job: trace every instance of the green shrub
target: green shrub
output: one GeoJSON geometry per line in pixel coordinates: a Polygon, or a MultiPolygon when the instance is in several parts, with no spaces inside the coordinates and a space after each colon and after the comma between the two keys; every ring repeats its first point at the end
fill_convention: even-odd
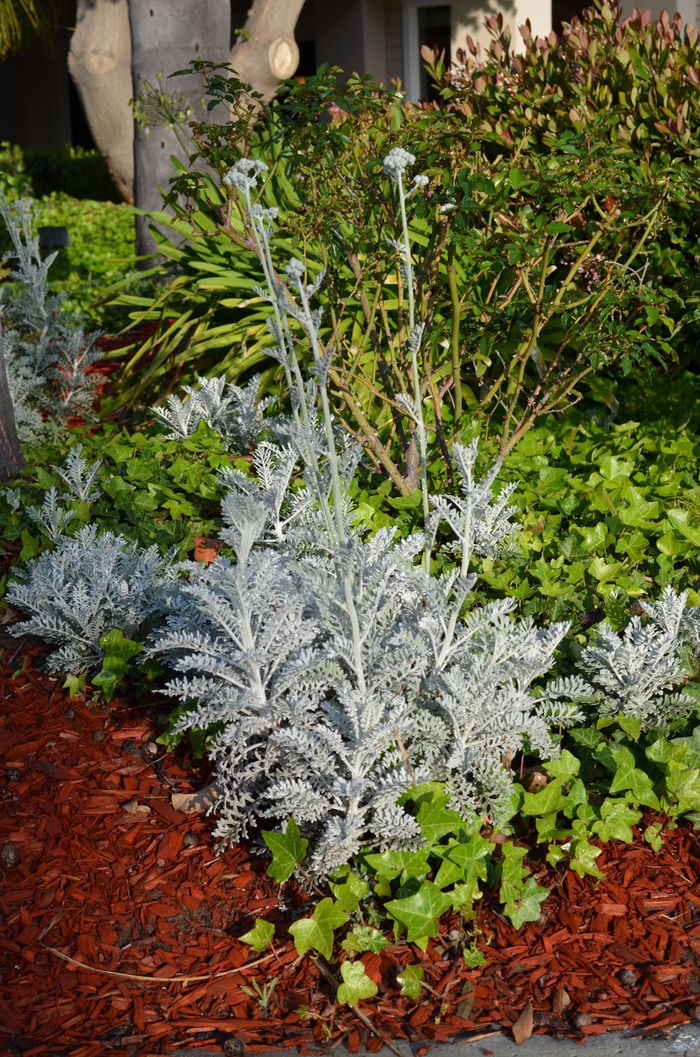
{"type": "Polygon", "coordinates": [[[475,123],[481,139],[499,152],[552,151],[562,133],[588,131],[608,139],[616,148],[639,154],[667,154],[688,159],[700,157],[700,58],[698,29],[690,23],[683,34],[681,14],[653,19],[635,9],[631,18],[623,19],[620,6],[599,1],[563,27],[561,38],[552,32],[547,39],[533,38],[528,24],[520,29],[525,43],[525,54],[514,54],[512,35],[502,15],[488,17],[487,25],[493,39],[485,54],[467,38],[468,50],[458,52],[457,63],[447,71],[435,52],[423,51],[429,70],[441,88],[441,102],[475,123]]]}
{"type": "Polygon", "coordinates": [[[115,330],[127,321],[113,310],[106,314],[104,308],[95,308],[94,303],[103,297],[108,289],[134,268],[134,215],[130,207],[123,204],[86,199],[80,200],[63,193],[53,192],[38,203],[40,226],[66,226],[72,245],[60,251],[51,269],[52,286],[55,292],[66,295],[65,310],[79,312],[93,326],[111,325],[115,330]]]}
{"type": "MultiPolygon", "coordinates": [[[[517,161],[483,150],[476,125],[457,110],[402,111],[398,95],[355,78],[339,89],[335,72],[322,70],[305,85],[290,84],[285,96],[267,111],[268,127],[256,131],[256,154],[271,167],[259,203],[279,208],[280,229],[275,243],[285,255],[303,257],[312,275],[325,268],[323,341],[337,350],[330,378],[339,413],[373,460],[405,496],[415,487],[413,428],[397,397],[413,390],[406,340],[406,295],[400,255],[393,247],[401,226],[399,204],[387,181],[379,179],[382,154],[396,143],[416,156],[418,170],[430,178],[429,193],[412,199],[408,211],[417,284],[416,318],[426,326],[421,397],[433,445],[432,461],[449,463],[446,449],[476,411],[485,415],[501,438],[501,453],[507,453],[540,415],[565,409],[590,387],[608,393],[597,372],[617,362],[626,373],[638,366],[676,358],[689,312],[676,276],[649,266],[650,248],[670,241],[674,215],[693,208],[699,181],[675,158],[662,173],[631,155],[611,151],[607,139],[568,132],[553,154],[524,153],[517,161]],[[329,105],[335,106],[333,122],[324,120],[329,105]]],[[[191,238],[176,249],[161,242],[179,274],[156,302],[132,301],[135,319],[161,320],[159,331],[126,364],[123,402],[139,402],[177,363],[186,375],[205,369],[233,378],[261,368],[284,389],[282,373],[266,353],[273,340],[264,323],[265,305],[256,293],[255,263],[243,219],[211,180],[181,172],[175,187],[190,196],[191,210],[175,219],[154,213],[155,221],[191,238]],[[142,356],[158,345],[158,353],[143,373],[142,356]]],[[[238,126],[233,112],[229,125],[197,125],[194,130],[202,157],[215,169],[237,158],[238,126]]],[[[237,98],[241,88],[232,79],[212,86],[213,96],[237,98]]]]}
{"type": "Polygon", "coordinates": [[[26,197],[32,193],[31,182],[26,170],[25,158],[21,148],[3,140],[0,144],[0,193],[7,202],[12,202],[21,197],[26,197]]]}

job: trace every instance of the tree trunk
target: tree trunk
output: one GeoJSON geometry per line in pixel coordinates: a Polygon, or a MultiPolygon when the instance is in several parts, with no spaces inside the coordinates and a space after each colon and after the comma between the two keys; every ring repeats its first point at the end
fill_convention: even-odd
{"type": "MultiPolygon", "coordinates": [[[[199,58],[221,63],[228,62],[230,35],[230,0],[128,0],[131,31],[133,98],[138,96],[145,80],[155,87],[160,70],[166,75],[187,67],[190,60],[199,58]]],[[[134,205],[143,210],[162,210],[161,188],[167,191],[174,172],[170,156],[175,155],[184,165],[189,166],[188,156],[180,145],[173,130],[166,126],[141,132],[136,128],[134,139],[134,205]]],[[[194,120],[206,113],[202,107],[204,81],[191,75],[166,81],[169,90],[176,98],[182,95],[192,108],[194,120]]],[[[157,252],[157,245],[149,231],[148,218],[136,216],[136,250],[138,256],[157,252]]],[[[220,114],[214,109],[207,120],[224,120],[226,115],[222,108],[220,114]]]]}
{"type": "Polygon", "coordinates": [[[4,357],[3,347],[2,330],[0,325],[0,480],[5,481],[12,479],[22,468],[26,466],[26,462],[22,454],[16,427],[14,410],[10,393],[4,357]]]}
{"type": "MultiPolygon", "coordinates": [[[[217,61],[229,60],[239,76],[267,99],[272,99],[280,79],[292,76],[300,60],[293,32],[304,0],[254,0],[243,32],[229,54],[230,33],[224,26],[228,4],[158,0],[155,7],[146,0],[77,0],[76,30],[72,36],[69,55],[69,69],[83,104],[93,137],[107,161],[118,189],[127,202],[134,202],[134,128],[130,100],[140,92],[143,79],[153,80],[160,69],[167,73],[184,66],[196,54],[217,61]],[[132,67],[132,31],[137,33],[138,57],[132,67]],[[217,12],[210,19],[209,7],[217,12]],[[200,52],[193,50],[199,42],[200,52]]],[[[171,178],[170,153],[181,153],[170,129],[159,140],[153,131],[152,155],[165,158],[151,189],[171,178]]],[[[176,94],[188,93],[185,78],[174,82],[176,94]]],[[[135,149],[149,165],[154,161],[140,143],[135,149]]],[[[150,208],[160,208],[161,201],[158,194],[149,194],[150,208]]]]}
{"type": "Polygon", "coordinates": [[[231,51],[230,62],[241,80],[248,83],[268,101],[273,97],[280,80],[292,77],[299,64],[299,50],[294,38],[294,30],[305,0],[255,0],[249,12],[245,26],[236,44],[231,51]]]}
{"type": "Polygon", "coordinates": [[[106,159],[116,185],[125,201],[133,203],[134,162],[133,153],[134,125],[130,101],[132,96],[131,47],[128,0],[77,0],[76,28],[71,39],[68,61],[69,70],[82,101],[94,141],[106,159]]]}

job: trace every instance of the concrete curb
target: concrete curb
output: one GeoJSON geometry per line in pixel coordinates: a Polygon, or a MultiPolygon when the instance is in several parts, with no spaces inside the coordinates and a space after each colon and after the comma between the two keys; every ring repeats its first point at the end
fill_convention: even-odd
{"type": "MultiPolygon", "coordinates": [[[[662,1039],[649,1037],[649,1033],[627,1032],[591,1036],[581,1041],[569,1039],[559,1040],[543,1035],[534,1035],[520,1048],[509,1036],[497,1035],[472,1041],[464,1040],[453,1043],[435,1043],[431,1045],[426,1042],[410,1043],[395,1039],[395,1045],[405,1057],[415,1057],[417,1051],[430,1045],[429,1051],[422,1057],[483,1057],[541,1057],[585,1057],[589,1054],[599,1057],[700,1057],[700,1025],[684,1025],[673,1030],[668,1037],[662,1039]]],[[[181,1049],[173,1052],[173,1057],[221,1057],[223,1050],[181,1049]]],[[[294,1050],[272,1050],[260,1057],[292,1057],[294,1050]]],[[[345,1057],[347,1050],[343,1045],[337,1048],[337,1057],[345,1057]]],[[[357,1057],[369,1057],[365,1048],[361,1047],[357,1057]]],[[[382,1054],[388,1055],[390,1051],[385,1047],[382,1054]]],[[[323,1052],[319,1047],[319,1057],[323,1052]]]]}

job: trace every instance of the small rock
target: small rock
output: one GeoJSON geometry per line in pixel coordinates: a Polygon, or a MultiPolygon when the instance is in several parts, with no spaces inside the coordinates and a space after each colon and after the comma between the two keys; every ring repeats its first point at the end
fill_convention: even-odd
{"type": "Polygon", "coordinates": [[[224,1043],[224,1053],[229,1057],[237,1057],[246,1053],[248,1048],[246,1043],[241,1038],[228,1038],[224,1043]]]}
{"type": "Polygon", "coordinates": [[[150,740],[142,745],[142,751],[147,755],[151,757],[157,756],[159,749],[157,744],[154,740],[150,740]]]}
{"type": "Polygon", "coordinates": [[[107,732],[103,730],[95,730],[92,735],[92,740],[99,744],[107,738],[107,732]]]}
{"type": "Polygon", "coordinates": [[[696,1023],[700,1023],[700,1006],[696,1005],[688,1007],[688,1014],[692,1022],[696,1023]]]}
{"type": "Polygon", "coordinates": [[[138,759],[143,759],[143,754],[141,749],[135,741],[131,739],[127,739],[122,743],[121,752],[124,755],[128,755],[138,759]]]}
{"type": "Polygon", "coordinates": [[[184,835],[183,842],[183,847],[188,848],[197,847],[200,843],[199,837],[193,831],[189,831],[184,835]]]}
{"type": "Polygon", "coordinates": [[[4,867],[6,868],[10,868],[18,862],[20,856],[17,848],[12,842],[4,845],[0,854],[0,858],[4,867]]]}
{"type": "Polygon", "coordinates": [[[693,952],[690,949],[686,948],[681,952],[681,963],[684,964],[690,961],[695,961],[693,952]]]}
{"type": "Polygon", "coordinates": [[[636,985],[638,978],[637,974],[633,970],[624,968],[618,972],[618,978],[621,984],[626,988],[633,987],[636,985]]]}
{"type": "Polygon", "coordinates": [[[689,972],[687,978],[687,983],[691,994],[700,994],[700,977],[696,974],[692,972],[689,972]]]}
{"type": "Polygon", "coordinates": [[[5,774],[6,780],[9,782],[20,782],[22,775],[19,769],[10,767],[6,769],[5,774]]]}
{"type": "Polygon", "coordinates": [[[70,708],[65,712],[65,718],[69,720],[69,721],[73,721],[75,717],[75,713],[74,709],[70,708]]]}
{"type": "Polygon", "coordinates": [[[589,1014],[581,1013],[576,1015],[574,1019],[574,1025],[578,1028],[591,1025],[593,1022],[593,1018],[589,1014]]]}

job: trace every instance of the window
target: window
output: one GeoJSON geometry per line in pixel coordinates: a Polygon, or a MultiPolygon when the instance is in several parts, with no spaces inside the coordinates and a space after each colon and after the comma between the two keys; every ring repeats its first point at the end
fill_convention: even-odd
{"type": "Polygon", "coordinates": [[[439,95],[432,83],[424,67],[421,51],[424,45],[432,50],[436,45],[439,53],[445,50],[445,61],[448,65],[450,61],[451,27],[450,6],[445,5],[433,7],[419,7],[417,11],[418,17],[418,48],[420,67],[420,98],[430,100],[438,99],[439,95]]]}
{"type": "Polygon", "coordinates": [[[580,17],[585,7],[590,6],[583,0],[552,0],[552,25],[555,32],[560,35],[562,31],[562,23],[566,22],[570,23],[575,16],[580,17]]]}
{"type": "Polygon", "coordinates": [[[440,51],[445,50],[445,58],[448,64],[450,60],[451,28],[451,5],[443,0],[403,0],[403,50],[404,64],[403,87],[411,101],[417,102],[421,99],[434,99],[436,95],[424,70],[421,49],[424,45],[430,48],[437,46],[440,51]]]}

